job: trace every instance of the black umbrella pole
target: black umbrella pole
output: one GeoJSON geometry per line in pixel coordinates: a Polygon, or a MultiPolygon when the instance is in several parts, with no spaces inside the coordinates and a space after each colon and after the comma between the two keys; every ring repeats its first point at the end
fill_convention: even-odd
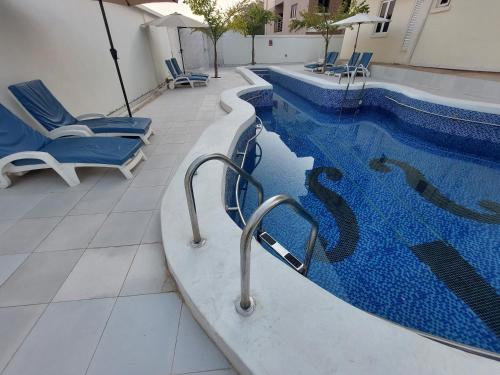
{"type": "Polygon", "coordinates": [[[108,23],[105,11],[102,0],[99,0],[100,7],[108,38],[110,46],[110,52],[115,64],[115,66],[118,76],[121,88],[127,109],[129,117],[132,117],[132,115],[125,88],[120,69],[118,61],[118,55],[117,51],[114,46],[108,23]]]}
{"type": "Polygon", "coordinates": [[[183,69],[183,73],[185,74],[185,68],[183,56],[183,51],[181,42],[180,31],[181,27],[177,27],[178,34],[178,38],[180,51],[182,65],[183,69]]]}

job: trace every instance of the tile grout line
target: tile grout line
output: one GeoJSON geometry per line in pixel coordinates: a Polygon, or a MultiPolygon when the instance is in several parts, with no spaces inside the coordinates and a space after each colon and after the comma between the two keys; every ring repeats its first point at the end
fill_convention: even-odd
{"type": "MultiPolygon", "coordinates": [[[[2,370],[1,368],[0,375],[5,373],[5,371],[9,366],[12,360],[16,355],[25,342],[32,332],[42,317],[44,315],[50,304],[51,303],[47,303],[46,305],[45,303],[45,307],[31,327],[21,342],[11,356],[3,368],[2,370]]],[[[37,304],[32,304],[34,305],[27,305],[30,306],[34,306],[37,304]]]]}
{"type": "Polygon", "coordinates": [[[184,303],[181,297],[180,299],[181,307],[179,313],[179,317],[177,326],[177,330],[176,335],[174,348],[172,356],[172,360],[169,372],[170,375],[172,375],[173,371],[177,346],[178,339],[179,337],[180,325],[182,314],[183,309],[184,307],[184,303]]]}
{"type": "Polygon", "coordinates": [[[93,361],[98,349],[109,322],[110,321],[115,308],[119,298],[122,290],[131,268],[137,254],[139,250],[139,246],[138,244],[134,254],[134,255],[130,263],[129,267],[125,276],[115,299],[109,315],[103,328],[95,347],[92,355],[88,363],[87,367],[85,371],[85,375],[87,374],[93,361]]]}
{"type": "MultiPolygon", "coordinates": [[[[46,305],[46,306],[34,323],[19,345],[11,356],[0,374],[1,375],[8,367],[12,360],[24,344],[40,320],[44,315],[51,304],[53,300],[61,288],[75,268],[77,263],[79,262],[85,251],[82,251],[82,253],[71,269],[68,273],[65,279],[61,283],[59,287],[50,300],[46,305]]],[[[13,307],[22,306],[21,304],[16,306],[10,306],[13,307]]],[[[38,305],[36,304],[28,305],[29,306],[38,305]]],[[[28,256],[26,259],[30,258],[28,256]]]]}

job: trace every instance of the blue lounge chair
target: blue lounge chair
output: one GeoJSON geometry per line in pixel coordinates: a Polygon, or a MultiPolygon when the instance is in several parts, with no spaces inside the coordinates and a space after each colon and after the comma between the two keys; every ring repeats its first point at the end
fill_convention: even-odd
{"type": "Polygon", "coordinates": [[[133,177],[131,171],[141,160],[146,159],[141,149],[142,143],[139,139],[135,139],[107,137],[65,137],[51,140],[30,127],[0,104],[0,187],[5,188],[12,184],[8,174],[21,174],[31,170],[46,169],[51,168],[56,172],[71,186],[78,185],[80,181],[74,168],[83,167],[97,167],[118,168],[128,180],[133,177]]]}
{"type": "Polygon", "coordinates": [[[182,75],[178,74],[174,68],[172,62],[169,60],[165,60],[165,62],[170,73],[172,75],[173,81],[175,85],[182,84],[188,84],[192,87],[195,87],[195,84],[200,84],[207,85],[208,77],[182,75]]]}
{"type": "Polygon", "coordinates": [[[354,52],[351,56],[348,62],[344,65],[339,65],[331,67],[327,67],[325,71],[325,74],[330,75],[335,75],[343,73],[345,71],[349,71],[347,70],[351,67],[355,67],[359,59],[360,53],[356,52],[354,52]]]}
{"type": "Polygon", "coordinates": [[[208,79],[209,77],[209,75],[204,73],[198,72],[187,72],[185,73],[181,70],[176,58],[174,58],[170,59],[171,62],[173,67],[178,75],[183,76],[181,75],[193,76],[197,76],[204,77],[208,79]]]}
{"type": "Polygon", "coordinates": [[[372,52],[364,52],[361,56],[361,57],[357,63],[357,69],[356,73],[361,72],[359,71],[364,71],[365,74],[368,78],[370,75],[370,71],[368,70],[373,54],[372,52]]]}
{"type": "Polygon", "coordinates": [[[44,135],[50,138],[54,139],[63,135],[68,136],[100,136],[102,137],[113,136],[139,137],[145,144],[149,144],[149,137],[153,134],[153,130],[151,126],[151,119],[138,117],[106,117],[100,114],[87,114],[75,117],[70,113],[65,108],[50,91],[40,79],[16,84],[9,86],[9,89],[18,103],[22,106],[35,121],[38,130],[44,135]]]}
{"type": "Polygon", "coordinates": [[[364,72],[365,76],[369,76],[370,74],[368,67],[371,61],[373,54],[372,52],[364,52],[359,59],[359,53],[354,64],[350,64],[354,61],[354,54],[346,65],[332,68],[327,70],[329,71],[325,74],[332,75],[339,75],[339,84],[342,77],[344,75],[350,76],[351,74],[353,77],[353,82],[355,77],[359,72],[364,72]]]}
{"type": "MultiPolygon", "coordinates": [[[[326,60],[326,67],[330,67],[334,65],[338,57],[338,52],[328,52],[326,60]]],[[[322,68],[324,64],[320,63],[314,63],[310,64],[304,65],[305,69],[310,71],[313,72],[318,70],[322,68]]]]}

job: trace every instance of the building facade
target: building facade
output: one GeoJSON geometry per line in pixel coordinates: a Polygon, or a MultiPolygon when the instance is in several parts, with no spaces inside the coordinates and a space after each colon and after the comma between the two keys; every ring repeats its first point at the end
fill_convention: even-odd
{"type": "MultiPolygon", "coordinates": [[[[357,50],[374,52],[373,62],[400,64],[428,67],[467,70],[500,72],[500,51],[498,39],[500,35],[500,24],[497,19],[500,9],[500,0],[492,0],[472,1],[468,0],[367,0],[371,14],[391,19],[390,23],[371,25],[361,25],[357,50]]],[[[358,26],[346,31],[342,49],[341,57],[347,59],[351,55],[358,26]]]]}
{"type": "Polygon", "coordinates": [[[335,12],[341,4],[343,0],[264,0],[264,5],[265,9],[272,10],[281,19],[266,26],[265,33],[268,35],[276,34],[277,35],[302,34],[311,33],[304,29],[291,32],[289,29],[290,21],[300,17],[300,13],[305,11],[317,9],[318,6],[322,6],[326,8],[331,12],[335,12]]]}

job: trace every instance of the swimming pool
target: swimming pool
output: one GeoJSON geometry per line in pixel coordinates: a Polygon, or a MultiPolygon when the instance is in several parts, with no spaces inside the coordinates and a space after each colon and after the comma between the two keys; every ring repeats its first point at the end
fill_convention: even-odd
{"type": "MultiPolygon", "coordinates": [[[[401,325],[463,344],[500,354],[500,165],[498,144],[482,139],[460,151],[463,140],[457,141],[449,134],[423,127],[413,127],[401,116],[384,108],[364,105],[358,113],[340,116],[333,110],[314,103],[267,76],[274,88],[271,107],[257,108],[257,114],[263,121],[264,127],[244,166],[263,184],[266,198],[278,194],[287,194],[297,199],[318,222],[320,230],[318,243],[308,277],[323,288],[355,306],[401,325]]],[[[264,220],[264,228],[299,259],[303,259],[309,225],[286,209],[278,208],[264,220]]],[[[247,219],[256,207],[255,195],[251,188],[242,184],[241,198],[244,214],[247,219]]]]}

